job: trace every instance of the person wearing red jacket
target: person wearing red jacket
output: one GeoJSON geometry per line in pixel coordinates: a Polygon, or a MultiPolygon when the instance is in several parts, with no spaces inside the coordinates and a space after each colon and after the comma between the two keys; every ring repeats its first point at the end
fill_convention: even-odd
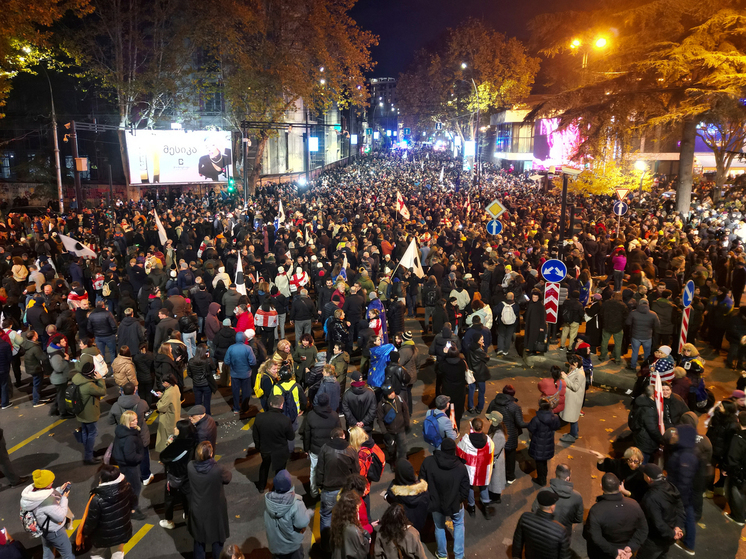
{"type": "Polygon", "coordinates": [[[255,330],[254,316],[244,303],[236,307],[234,311],[237,318],[237,322],[234,331],[243,333],[248,329],[255,330]]]}
{"type": "Polygon", "coordinates": [[[545,378],[540,381],[537,386],[542,396],[552,401],[557,398],[558,402],[552,410],[556,415],[564,410],[565,402],[566,384],[562,381],[561,376],[562,371],[560,367],[553,365],[550,370],[551,378],[545,378]]]}

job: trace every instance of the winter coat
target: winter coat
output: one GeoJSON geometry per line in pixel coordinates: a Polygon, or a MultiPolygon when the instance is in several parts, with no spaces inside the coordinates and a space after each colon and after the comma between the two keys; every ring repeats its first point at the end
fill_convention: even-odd
{"type": "Polygon", "coordinates": [[[524,346],[527,351],[535,351],[536,343],[544,341],[546,334],[546,313],[543,301],[541,299],[537,302],[529,301],[524,317],[525,325],[525,335],[524,346]]]}
{"type": "Polygon", "coordinates": [[[633,470],[625,459],[621,458],[619,459],[605,458],[604,461],[596,466],[598,471],[605,472],[609,472],[615,474],[620,481],[624,483],[625,489],[631,493],[631,498],[640,503],[648,487],[641,469],[641,466],[633,470]]]}
{"type": "Polygon", "coordinates": [[[279,409],[269,408],[256,416],[252,430],[252,437],[257,451],[264,455],[270,454],[274,452],[287,452],[288,445],[286,441],[293,441],[295,438],[295,434],[291,420],[279,409]]]}
{"type": "Polygon", "coordinates": [[[197,440],[197,444],[204,441],[207,441],[211,443],[214,452],[216,451],[217,433],[217,424],[213,418],[209,415],[205,415],[196,423],[194,425],[196,432],[197,440]]]}
{"type": "Polygon", "coordinates": [[[554,455],[555,443],[554,432],[560,428],[561,424],[559,418],[550,410],[537,410],[536,415],[531,420],[528,425],[528,429],[531,434],[531,440],[529,448],[529,455],[536,460],[550,460],[554,455]]]}
{"type": "Polygon", "coordinates": [[[439,364],[439,373],[442,378],[442,393],[449,396],[453,402],[462,402],[466,391],[466,376],[467,365],[464,360],[457,356],[455,357],[447,357],[443,362],[439,364]]]}
{"type": "Polygon", "coordinates": [[[109,424],[118,425],[121,416],[123,412],[129,410],[134,411],[137,415],[140,436],[145,449],[147,449],[150,443],[150,435],[149,428],[145,420],[145,414],[149,409],[148,405],[136,392],[131,395],[122,394],[113,405],[109,413],[109,424]]]}
{"type": "Polygon", "coordinates": [[[138,383],[135,366],[131,357],[120,355],[118,355],[111,364],[114,379],[116,386],[123,387],[128,382],[132,382],[136,387],[138,383]]]}
{"type": "Polygon", "coordinates": [[[117,335],[117,351],[123,346],[128,346],[132,355],[136,354],[139,350],[139,344],[146,340],[144,330],[138,319],[131,316],[125,316],[120,323],[117,335]]]}
{"type": "Polygon", "coordinates": [[[376,559],[426,559],[426,555],[420,539],[420,531],[416,529],[413,525],[409,525],[403,537],[399,542],[395,544],[391,541],[387,540],[379,533],[375,540],[373,557],[376,559]]]}
{"type": "Polygon", "coordinates": [[[175,361],[166,355],[158,353],[154,359],[154,369],[156,381],[156,388],[161,391],[163,388],[162,382],[164,378],[167,378],[169,374],[172,374],[179,380],[181,373],[177,364],[175,361]]]}
{"type": "Polygon", "coordinates": [[[304,529],[310,524],[311,516],[305,506],[301,497],[292,490],[286,493],[268,492],[265,496],[265,503],[264,522],[269,551],[275,556],[280,555],[288,555],[294,552],[302,546],[304,538],[304,529]]]}
{"type": "Polygon", "coordinates": [[[648,306],[641,301],[637,308],[628,315],[626,322],[630,327],[630,337],[639,340],[647,340],[652,339],[654,333],[660,331],[660,322],[656,313],[651,311],[648,306]]]}
{"type": "Polygon", "coordinates": [[[417,365],[418,349],[413,341],[404,341],[399,349],[400,358],[399,359],[399,364],[408,372],[410,379],[409,384],[412,385],[417,381],[417,365]]]}
{"type": "Polygon", "coordinates": [[[155,450],[159,453],[167,447],[169,436],[174,434],[177,422],[181,416],[181,394],[177,386],[169,386],[163,393],[157,404],[157,409],[159,413],[158,420],[157,436],[155,450]]]}
{"type": "Polygon", "coordinates": [[[409,429],[410,423],[410,414],[407,404],[399,395],[395,395],[394,399],[390,400],[386,397],[382,398],[377,407],[377,418],[380,431],[385,434],[397,434],[409,429]],[[396,414],[392,422],[387,425],[384,420],[391,408],[395,410],[396,414]]]}
{"type": "Polygon", "coordinates": [[[24,340],[21,346],[24,350],[23,360],[25,371],[29,376],[44,375],[44,368],[43,363],[48,362],[48,355],[45,354],[39,341],[24,340]]]}
{"type": "Polygon", "coordinates": [[[187,518],[187,526],[189,533],[195,541],[203,543],[207,549],[214,543],[224,543],[230,535],[229,521],[224,486],[231,482],[232,476],[231,471],[218,464],[212,458],[201,462],[193,461],[188,464],[188,476],[190,489],[189,504],[191,511],[199,511],[199,514],[190,514],[187,518]]]}
{"type": "Polygon", "coordinates": [[[629,312],[629,308],[621,301],[611,299],[603,302],[600,313],[602,326],[604,331],[615,333],[621,332],[624,328],[629,312]]]}
{"type": "Polygon", "coordinates": [[[213,343],[215,347],[215,351],[214,358],[219,362],[224,361],[225,355],[229,348],[235,343],[236,333],[234,329],[229,326],[222,326],[213,339],[213,343]]]}
{"type": "Polygon", "coordinates": [[[45,531],[55,533],[64,528],[67,520],[66,516],[68,511],[68,497],[62,494],[54,488],[38,490],[34,491],[34,485],[30,484],[23,489],[20,502],[20,509],[24,511],[33,511],[39,526],[45,531]]]}
{"type": "Polygon", "coordinates": [[[466,355],[466,359],[470,369],[473,371],[475,382],[485,382],[491,380],[491,375],[487,365],[490,359],[484,350],[478,344],[474,343],[469,349],[466,355]]]}
{"type": "Polygon", "coordinates": [[[685,400],[680,396],[672,392],[671,397],[663,399],[664,405],[664,427],[667,429],[679,425],[682,415],[688,412],[689,408],[685,400]]]}
{"type": "Polygon", "coordinates": [[[641,503],[648,526],[648,538],[659,545],[672,545],[675,540],[674,527],[685,528],[685,511],[679,491],[670,481],[664,477],[650,483],[641,503]]]}
{"type": "Polygon", "coordinates": [[[713,451],[713,465],[718,466],[725,462],[725,459],[728,453],[733,435],[740,430],[736,416],[730,416],[721,412],[716,408],[710,421],[706,435],[712,443],[713,451]]]}
{"type": "Polygon", "coordinates": [[[92,492],[94,496],[90,503],[83,530],[84,535],[90,538],[94,547],[102,548],[113,547],[127,543],[132,538],[132,526],[130,518],[131,510],[137,507],[137,497],[124,477],[121,473],[116,480],[99,484],[92,492]]]}
{"type": "Polygon", "coordinates": [[[107,310],[99,308],[95,308],[89,315],[87,328],[93,337],[105,337],[117,334],[117,326],[116,321],[111,313],[107,310]]]}
{"type": "MultiPolygon", "coordinates": [[[[64,358],[64,350],[55,348],[50,344],[47,349],[48,358],[53,371],[49,379],[51,384],[56,385],[66,385],[69,380],[68,374],[71,368],[70,362],[64,358]]],[[[0,367],[0,371],[5,370],[0,367]]],[[[7,370],[9,371],[9,366],[7,370]]]]}
{"type": "Polygon", "coordinates": [[[98,421],[100,417],[100,398],[106,396],[106,388],[104,379],[98,379],[96,380],[85,377],[80,373],[76,373],[72,379],[72,383],[79,386],[82,398],[85,403],[85,406],[82,412],[76,416],[77,421],[81,423],[94,423],[98,421]]]}
{"type": "Polygon", "coordinates": [[[187,375],[192,378],[193,386],[200,387],[209,386],[208,377],[216,373],[217,367],[215,362],[211,357],[204,361],[199,361],[194,358],[189,361],[187,368],[187,375]]]}
{"type": "Polygon", "coordinates": [[[331,555],[331,559],[368,559],[371,540],[370,534],[365,530],[353,524],[347,524],[344,529],[344,536],[342,545],[332,549],[331,555]]]}
{"type": "Polygon", "coordinates": [[[212,295],[206,290],[200,290],[198,289],[192,297],[194,310],[198,316],[204,318],[208,316],[213,303],[212,295]]]}
{"type": "Polygon", "coordinates": [[[537,383],[537,387],[543,397],[547,397],[554,396],[559,390],[559,398],[557,406],[552,409],[555,414],[559,414],[564,410],[567,388],[566,383],[563,378],[559,380],[559,385],[551,378],[545,378],[537,383]]]}
{"type": "Polygon", "coordinates": [[[428,484],[429,506],[429,512],[436,511],[447,516],[452,516],[461,510],[463,501],[467,499],[469,492],[469,477],[465,464],[455,455],[437,449],[432,455],[425,458],[422,463],[419,474],[420,478],[428,484]]]}
{"type": "Polygon", "coordinates": [[[310,345],[306,348],[301,343],[297,344],[292,353],[295,366],[295,378],[301,381],[305,379],[306,373],[305,369],[309,369],[313,368],[317,360],[318,351],[316,345],[310,345]]]}
{"type": "Polygon", "coordinates": [[[507,485],[505,466],[505,455],[504,453],[506,441],[506,436],[499,427],[492,436],[492,440],[494,447],[493,451],[494,457],[493,461],[492,474],[489,483],[489,492],[497,494],[501,494],[507,485]]]}
{"type": "Polygon", "coordinates": [[[419,531],[424,529],[428,516],[428,508],[430,500],[428,492],[428,485],[425,480],[421,479],[414,484],[398,485],[393,480],[385,493],[385,500],[390,504],[400,503],[404,508],[407,516],[413,527],[419,531]]]}
{"type": "MultiPolygon", "coordinates": [[[[449,438],[456,441],[458,438],[458,434],[453,425],[449,417],[443,410],[431,409],[426,412],[426,418],[432,415],[436,415],[436,419],[438,428],[438,432],[442,439],[449,438]]],[[[440,444],[436,449],[440,450],[440,444]]]]}
{"type": "Polygon", "coordinates": [[[221,328],[221,324],[218,318],[218,314],[220,311],[220,305],[214,301],[209,304],[209,310],[204,322],[204,330],[208,341],[213,341],[218,332],[221,328]]]}
{"type": "Polygon", "coordinates": [[[624,496],[620,493],[598,495],[595,503],[589,511],[584,528],[583,535],[587,542],[587,550],[589,559],[616,559],[619,550],[629,546],[634,554],[640,547],[647,537],[648,533],[648,528],[644,513],[637,502],[624,496]]]}
{"type": "Polygon", "coordinates": [[[653,454],[658,448],[662,439],[658,424],[658,412],[654,401],[643,394],[639,396],[635,399],[632,413],[634,418],[632,429],[634,444],[642,452],[646,454],[653,454]]]}
{"type": "Polygon", "coordinates": [[[138,383],[138,385],[143,384],[147,386],[152,386],[154,383],[154,367],[155,357],[152,352],[148,352],[144,353],[137,353],[132,357],[133,363],[135,366],[138,383]]]}
{"type": "Polygon", "coordinates": [[[115,429],[115,435],[112,450],[112,456],[119,467],[130,467],[139,466],[142,460],[144,451],[142,440],[138,429],[131,428],[118,424],[115,429]]]}
{"type": "Polygon", "coordinates": [[[524,421],[521,409],[514,398],[506,394],[498,393],[488,407],[487,414],[497,410],[503,417],[503,421],[505,425],[507,433],[507,438],[505,446],[505,450],[514,450],[517,448],[518,438],[522,433],[522,428],[528,427],[528,423],[524,421]]]}
{"type": "Polygon", "coordinates": [[[334,376],[324,376],[321,380],[313,402],[314,407],[318,405],[318,399],[321,394],[327,394],[329,398],[329,406],[332,411],[336,413],[340,407],[341,394],[340,393],[341,389],[339,384],[334,376]]]}
{"type": "Polygon", "coordinates": [[[661,297],[659,298],[650,305],[650,310],[657,315],[660,323],[660,328],[659,333],[663,335],[668,335],[673,334],[675,327],[673,321],[675,306],[669,299],[661,297]]]}
{"type": "Polygon", "coordinates": [[[564,410],[559,414],[562,420],[571,423],[578,422],[582,408],[585,395],[585,389],[586,381],[584,372],[581,368],[575,370],[570,373],[565,381],[566,383],[565,403],[564,410]]]}
{"type": "Polygon", "coordinates": [[[429,349],[429,355],[434,356],[438,364],[442,363],[446,358],[445,348],[448,342],[456,346],[457,349],[461,350],[461,343],[457,336],[454,336],[450,328],[444,326],[439,334],[436,335],[429,349]]]}
{"type": "Polygon", "coordinates": [[[342,400],[342,410],[344,414],[348,428],[355,426],[358,422],[362,422],[365,430],[369,433],[373,430],[373,424],[376,418],[376,412],[377,404],[375,392],[366,386],[353,386],[346,391],[342,400]]]}
{"type": "Polygon", "coordinates": [[[739,430],[731,439],[729,450],[724,463],[726,472],[734,481],[742,486],[746,481],[746,438],[743,430],[739,430]]]}
{"type": "Polygon", "coordinates": [[[518,559],[523,557],[524,547],[527,559],[564,559],[569,556],[570,538],[564,526],[554,519],[553,514],[539,510],[535,512],[524,512],[520,517],[514,532],[512,546],[512,557],[518,559]]]}
{"type": "Polygon", "coordinates": [[[158,352],[160,345],[169,339],[169,330],[175,331],[179,331],[178,323],[177,319],[169,316],[160,320],[155,329],[155,335],[153,349],[158,352]]]}
{"type": "Polygon", "coordinates": [[[300,431],[302,437],[304,450],[318,456],[324,444],[330,440],[331,431],[335,428],[340,427],[339,415],[328,406],[323,407],[314,407],[309,413],[304,416],[304,420],[300,431]]]}
{"type": "Polygon", "coordinates": [[[172,314],[177,321],[185,315],[186,309],[186,300],[183,295],[177,293],[170,293],[175,290],[173,288],[169,291],[170,295],[164,302],[164,306],[170,309],[172,314]]]}
{"type": "MultiPolygon", "coordinates": [[[[554,519],[565,527],[569,536],[572,534],[572,524],[583,523],[584,512],[582,496],[579,492],[574,490],[572,482],[556,478],[552,478],[549,483],[549,487],[541,489],[538,493],[545,492],[552,492],[560,497],[556,504],[554,515],[554,519]]],[[[536,512],[540,506],[537,497],[532,506],[532,511],[536,512]]]]}
{"type": "Polygon", "coordinates": [[[239,332],[235,334],[235,343],[228,348],[223,360],[225,364],[230,366],[230,377],[240,379],[248,379],[251,375],[252,369],[256,364],[256,360],[252,349],[244,343],[245,336],[243,332],[239,332]]]}
{"type": "Polygon", "coordinates": [[[334,491],[342,489],[348,475],[360,473],[358,454],[349,444],[348,440],[336,438],[327,440],[319,452],[316,472],[316,484],[322,491],[334,491]]]}
{"type": "Polygon", "coordinates": [[[665,465],[669,480],[678,490],[684,506],[694,505],[694,486],[699,467],[699,461],[695,451],[697,432],[695,427],[688,425],[679,425],[677,429],[678,433],[678,442],[665,465]]]}

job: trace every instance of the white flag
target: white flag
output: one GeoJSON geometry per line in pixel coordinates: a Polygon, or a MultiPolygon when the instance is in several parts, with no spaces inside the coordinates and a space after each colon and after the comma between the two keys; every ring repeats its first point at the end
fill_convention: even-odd
{"type": "Polygon", "coordinates": [[[80,257],[96,258],[97,254],[88,247],[81,244],[80,242],[73,238],[62,234],[58,234],[59,237],[67,251],[80,257]]]}
{"type": "Polygon", "coordinates": [[[410,214],[399,191],[397,191],[397,211],[401,214],[403,218],[407,220],[410,218],[410,214]]]}
{"type": "Polygon", "coordinates": [[[158,231],[159,238],[162,245],[166,245],[165,244],[168,238],[165,230],[162,224],[156,211],[153,211],[155,218],[155,220],[158,231]]]}
{"type": "Polygon", "coordinates": [[[439,183],[441,184],[443,183],[444,173],[444,167],[442,167],[441,170],[439,179],[439,183]]]}
{"type": "Polygon", "coordinates": [[[661,434],[665,434],[664,417],[664,405],[662,391],[662,383],[661,379],[660,374],[656,373],[652,373],[655,378],[655,382],[654,386],[655,390],[655,402],[657,407],[659,428],[661,434]]]}
{"type": "Polygon", "coordinates": [[[279,204],[279,209],[278,216],[281,224],[285,222],[285,214],[282,202],[280,199],[279,204]]]}
{"type": "Polygon", "coordinates": [[[236,291],[243,295],[247,295],[245,283],[242,264],[242,257],[240,253],[238,255],[236,274],[235,281],[236,287],[236,291]]]}
{"type": "Polygon", "coordinates": [[[419,278],[423,278],[425,274],[420,261],[420,254],[414,238],[412,239],[400,262],[400,265],[408,269],[412,269],[414,274],[419,278]]]}

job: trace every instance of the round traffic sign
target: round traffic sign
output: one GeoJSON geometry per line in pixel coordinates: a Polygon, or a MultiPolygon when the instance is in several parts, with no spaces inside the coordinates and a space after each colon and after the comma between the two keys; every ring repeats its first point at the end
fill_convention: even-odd
{"type": "Polygon", "coordinates": [[[693,280],[689,280],[685,286],[683,293],[682,300],[684,307],[688,307],[692,304],[694,291],[695,287],[693,280]]]}
{"type": "Polygon", "coordinates": [[[554,283],[559,283],[567,276],[567,266],[561,261],[556,259],[552,259],[546,261],[542,266],[541,273],[546,281],[554,283]]]}
{"type": "Polygon", "coordinates": [[[618,201],[614,203],[613,208],[613,213],[618,216],[622,216],[626,214],[628,210],[628,204],[622,201],[618,201]]]}
{"type": "Polygon", "coordinates": [[[490,220],[487,225],[487,231],[492,235],[498,235],[502,232],[503,228],[502,223],[498,220],[490,220]]]}

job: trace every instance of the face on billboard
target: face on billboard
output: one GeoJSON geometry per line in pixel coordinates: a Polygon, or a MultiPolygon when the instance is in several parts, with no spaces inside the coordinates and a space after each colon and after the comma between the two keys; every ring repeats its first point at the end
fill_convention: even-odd
{"type": "Polygon", "coordinates": [[[231,132],[164,130],[137,130],[126,132],[131,184],[142,184],[161,183],[165,184],[205,182],[226,182],[232,174],[231,145],[231,132]]]}

